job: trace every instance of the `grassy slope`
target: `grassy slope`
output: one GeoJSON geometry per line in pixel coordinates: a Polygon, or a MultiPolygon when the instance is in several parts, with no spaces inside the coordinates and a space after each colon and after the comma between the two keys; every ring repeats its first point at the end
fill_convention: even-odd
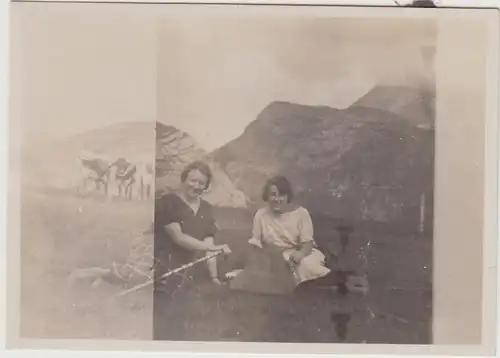
{"type": "Polygon", "coordinates": [[[101,201],[89,199],[85,200],[69,196],[24,192],[22,198],[21,227],[21,334],[26,337],[41,338],[103,338],[126,339],[151,339],[152,294],[150,289],[117,301],[110,299],[120,288],[105,284],[97,288],[91,288],[88,282],[71,283],[67,276],[74,268],[99,267],[110,267],[113,260],[120,262],[126,257],[134,240],[150,223],[152,213],[151,206],[145,203],[115,203],[107,204],[101,201]]]}

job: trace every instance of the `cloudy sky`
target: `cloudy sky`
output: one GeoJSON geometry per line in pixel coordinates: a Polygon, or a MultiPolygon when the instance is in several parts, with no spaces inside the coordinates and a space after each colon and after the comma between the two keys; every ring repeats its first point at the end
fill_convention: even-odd
{"type": "Polygon", "coordinates": [[[194,22],[166,20],[161,24],[160,37],[158,84],[158,115],[161,121],[183,127],[207,147],[213,148],[239,135],[247,124],[271,101],[280,100],[312,105],[327,105],[344,109],[377,84],[414,84],[426,70],[422,62],[417,41],[422,41],[425,36],[422,25],[395,20],[340,19],[268,20],[247,16],[240,19],[214,18],[194,22]]]}
{"type": "Polygon", "coordinates": [[[45,4],[27,7],[13,18],[13,36],[18,40],[13,51],[15,60],[13,92],[18,103],[17,110],[23,122],[23,135],[27,141],[42,141],[48,138],[63,137],[109,124],[131,121],[161,121],[187,131],[208,151],[240,135],[244,128],[271,101],[280,100],[312,105],[348,106],[378,83],[391,84],[415,84],[426,72],[420,56],[420,42],[429,40],[428,27],[422,20],[404,19],[315,19],[305,16],[301,19],[267,18],[251,15],[227,17],[217,16],[192,18],[156,15],[125,7],[107,7],[100,5],[66,6],[45,4]]]}

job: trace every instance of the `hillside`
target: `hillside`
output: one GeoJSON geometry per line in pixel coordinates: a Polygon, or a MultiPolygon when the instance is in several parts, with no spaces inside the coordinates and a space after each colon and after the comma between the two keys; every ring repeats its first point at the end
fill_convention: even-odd
{"type": "MultiPolygon", "coordinates": [[[[122,156],[130,160],[138,160],[155,164],[155,155],[159,154],[156,163],[157,167],[156,190],[157,194],[174,189],[178,186],[180,173],[183,167],[192,160],[205,158],[206,153],[198,147],[194,140],[187,134],[173,127],[158,123],[133,122],[131,123],[120,123],[96,129],[46,144],[42,146],[25,146],[22,162],[22,177],[24,185],[55,189],[75,189],[80,179],[78,154],[83,151],[91,151],[110,161],[122,156]]],[[[244,194],[236,189],[229,178],[215,163],[210,163],[214,173],[213,185],[206,195],[206,199],[216,205],[234,207],[246,207],[246,198],[244,194]]]]}
{"type": "Polygon", "coordinates": [[[371,109],[378,109],[405,118],[411,123],[418,126],[425,126],[430,127],[434,126],[434,117],[433,113],[435,109],[435,103],[433,93],[429,90],[420,90],[416,88],[399,86],[377,86],[351,105],[351,110],[366,108],[371,109]]]}
{"type": "MultiPolygon", "coordinates": [[[[261,189],[266,179],[273,174],[280,173],[288,176],[297,192],[297,200],[318,215],[324,215],[350,221],[367,220],[383,222],[405,221],[414,227],[418,226],[420,194],[426,193],[428,200],[432,200],[433,174],[433,131],[419,128],[409,119],[381,109],[357,106],[342,110],[325,107],[313,107],[284,102],[273,102],[262,111],[254,122],[249,125],[241,136],[211,154],[212,158],[227,172],[237,187],[242,190],[253,204],[260,205],[261,189]]],[[[431,218],[431,209],[426,215],[431,218]]]]}
{"type": "Polygon", "coordinates": [[[154,159],[154,123],[140,122],[126,122],[103,127],[65,138],[53,141],[42,146],[26,144],[23,149],[22,164],[23,172],[22,177],[25,184],[43,187],[62,188],[74,188],[80,178],[78,154],[82,151],[89,150],[111,160],[119,156],[152,163],[154,159]]]}

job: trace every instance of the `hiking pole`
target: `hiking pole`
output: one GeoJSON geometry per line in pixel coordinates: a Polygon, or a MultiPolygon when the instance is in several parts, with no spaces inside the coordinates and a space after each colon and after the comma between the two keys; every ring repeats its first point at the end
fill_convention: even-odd
{"type": "Polygon", "coordinates": [[[210,254],[203,257],[181,266],[168,272],[164,274],[159,278],[157,280],[153,279],[141,284],[135,286],[127,290],[121,292],[117,294],[118,297],[123,296],[129,293],[137,291],[152,284],[156,282],[164,279],[174,274],[178,273],[195,265],[202,262],[206,261],[223,253],[223,250],[219,250],[221,251],[214,252],[210,254]]]}

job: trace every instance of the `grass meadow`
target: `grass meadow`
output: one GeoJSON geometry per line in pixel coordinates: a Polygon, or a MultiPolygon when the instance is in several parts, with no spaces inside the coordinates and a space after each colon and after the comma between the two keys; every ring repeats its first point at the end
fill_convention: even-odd
{"type": "MultiPolygon", "coordinates": [[[[366,269],[371,289],[367,296],[349,295],[342,297],[333,292],[317,291],[287,296],[268,296],[233,291],[203,283],[193,286],[171,303],[163,319],[174,327],[183,327],[184,339],[204,341],[278,342],[340,342],[333,319],[339,311],[350,316],[345,343],[429,344],[431,335],[432,297],[432,238],[383,227],[366,224],[355,226],[345,253],[339,257],[337,265],[358,270],[366,269]],[[184,308],[176,307],[176,302],[182,302],[184,308]]],[[[21,336],[28,338],[77,338],[143,340],[152,340],[153,304],[152,286],[120,298],[114,296],[124,288],[114,282],[102,282],[97,286],[86,280],[70,280],[73,269],[93,267],[110,268],[113,262],[124,262],[138,240],[153,242],[152,236],[144,233],[150,226],[154,211],[152,202],[114,200],[109,202],[97,197],[82,198],[68,192],[55,192],[25,189],[22,194],[21,213],[21,336]]],[[[234,254],[220,263],[221,270],[229,270],[244,258],[251,227],[252,213],[240,210],[218,208],[216,212],[220,232],[216,241],[229,244],[234,254]]],[[[335,219],[315,218],[316,240],[325,253],[339,251],[335,219]]]]}

